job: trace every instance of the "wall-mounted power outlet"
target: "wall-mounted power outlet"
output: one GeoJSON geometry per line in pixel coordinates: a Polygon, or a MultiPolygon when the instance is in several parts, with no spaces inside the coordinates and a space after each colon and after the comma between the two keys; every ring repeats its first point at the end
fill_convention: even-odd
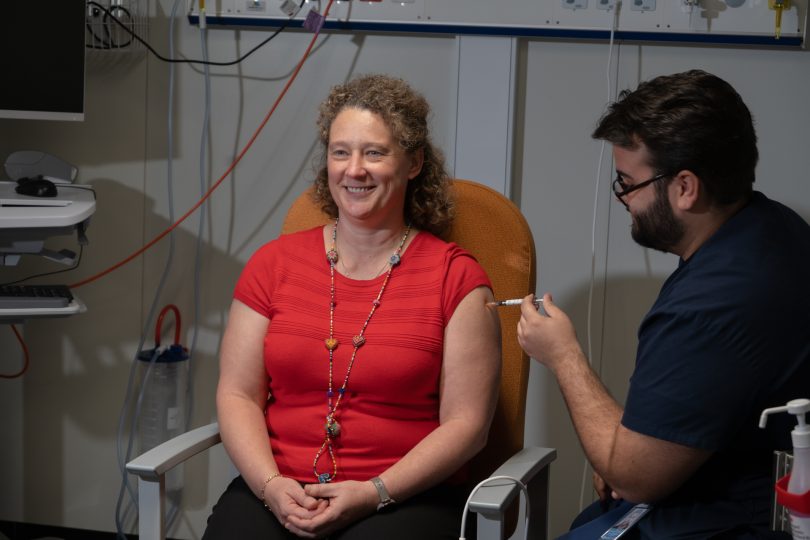
{"type": "Polygon", "coordinates": [[[615,9],[616,0],[596,0],[596,8],[603,10],[610,10],[615,9]]]}
{"type": "Polygon", "coordinates": [[[563,8],[575,10],[578,9],[587,9],[588,4],[588,0],[561,0],[561,4],[563,8]]]}
{"type": "Polygon", "coordinates": [[[631,11],[655,11],[656,7],[656,0],[630,0],[630,7],[631,11]]]}
{"type": "Polygon", "coordinates": [[[266,0],[246,0],[246,11],[251,12],[266,13],[267,9],[266,0]]]}

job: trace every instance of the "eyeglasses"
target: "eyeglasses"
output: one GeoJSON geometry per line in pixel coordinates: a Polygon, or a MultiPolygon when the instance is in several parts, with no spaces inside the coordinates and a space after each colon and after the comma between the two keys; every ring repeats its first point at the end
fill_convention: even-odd
{"type": "Polygon", "coordinates": [[[622,178],[621,172],[619,173],[614,181],[613,180],[612,187],[613,191],[618,200],[627,207],[627,203],[622,199],[629,194],[644,187],[664,178],[672,176],[671,174],[665,173],[657,175],[650,179],[631,186],[627,185],[622,178]]]}

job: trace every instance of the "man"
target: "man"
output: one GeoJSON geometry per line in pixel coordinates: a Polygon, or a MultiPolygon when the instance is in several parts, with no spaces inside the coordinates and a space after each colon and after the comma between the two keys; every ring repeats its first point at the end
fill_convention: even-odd
{"type": "Polygon", "coordinates": [[[790,424],[784,419],[760,431],[757,420],[761,411],[810,394],[810,226],[793,211],[752,189],[758,155],[752,117],[736,90],[714,75],[697,70],[657,78],[641,84],[635,92],[624,91],[601,120],[592,137],[612,143],[617,174],[613,191],[632,216],[631,235],[638,244],[680,256],[679,266],[663,285],[657,299],[639,327],[636,363],[624,409],[613,399],[591,368],[577,340],[572,323],[547,293],[544,300],[545,317],[534,308],[531,296],[524,300],[517,334],[522,348],[555,374],[583,448],[595,472],[594,483],[601,498],[654,504],[632,532],[636,538],[773,538],[768,532],[769,509],[773,490],[773,449],[790,449],[790,424]]]}

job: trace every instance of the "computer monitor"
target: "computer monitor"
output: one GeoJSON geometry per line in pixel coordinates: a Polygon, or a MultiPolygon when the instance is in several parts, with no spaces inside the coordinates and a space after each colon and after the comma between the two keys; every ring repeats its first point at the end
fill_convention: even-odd
{"type": "Polygon", "coordinates": [[[0,17],[0,49],[3,53],[0,57],[0,118],[84,121],[85,67],[85,28],[86,0],[15,0],[10,2],[4,2],[3,13],[0,17]]]}

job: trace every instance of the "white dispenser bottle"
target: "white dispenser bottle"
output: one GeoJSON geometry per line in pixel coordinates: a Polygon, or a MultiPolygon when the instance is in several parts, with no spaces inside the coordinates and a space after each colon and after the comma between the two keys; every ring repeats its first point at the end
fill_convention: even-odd
{"type": "Polygon", "coordinates": [[[797,417],[797,425],[791,432],[793,448],[793,463],[790,477],[787,487],[787,493],[793,496],[789,502],[780,501],[787,507],[790,515],[791,531],[794,540],[810,540],[810,427],[807,423],[805,415],[810,411],[810,399],[798,399],[789,401],[786,406],[766,409],[762,413],[758,427],[765,428],[768,414],[787,412],[797,417]]]}

